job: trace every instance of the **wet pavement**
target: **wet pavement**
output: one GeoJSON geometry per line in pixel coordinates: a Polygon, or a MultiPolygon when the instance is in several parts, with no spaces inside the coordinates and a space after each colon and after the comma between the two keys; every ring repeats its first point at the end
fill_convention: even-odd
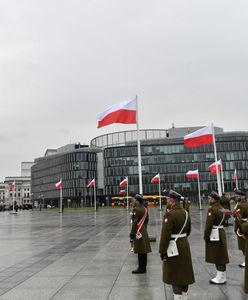
{"type": "MultiPolygon", "coordinates": [[[[98,300],[144,300],[173,299],[171,287],[162,283],[161,262],[158,251],[161,223],[163,213],[156,208],[149,209],[150,217],[148,228],[150,237],[156,237],[157,241],[151,243],[152,253],[148,254],[148,273],[136,275],[130,273],[137,265],[137,256],[130,251],[129,237],[130,227],[130,214],[123,208],[100,208],[96,213],[90,210],[80,211],[66,211],[62,216],[53,210],[33,211],[21,211],[16,215],[12,215],[7,212],[0,212],[0,299],[9,300],[45,300],[49,299],[58,300],[86,300],[91,299],[98,300]]],[[[229,255],[230,262],[227,267],[227,284],[223,286],[212,286],[208,282],[215,274],[215,266],[205,263],[204,250],[203,231],[207,208],[200,212],[196,207],[192,207],[190,212],[192,221],[192,232],[190,240],[196,283],[190,286],[189,293],[189,299],[201,300],[248,299],[248,295],[244,294],[243,289],[244,270],[239,268],[238,264],[244,260],[237,246],[237,242],[231,226],[226,229],[228,241],[229,255]]]]}

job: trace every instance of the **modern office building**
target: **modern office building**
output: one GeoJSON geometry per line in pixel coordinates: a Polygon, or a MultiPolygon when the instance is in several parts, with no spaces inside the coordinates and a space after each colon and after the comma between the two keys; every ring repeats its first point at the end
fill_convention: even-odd
{"type": "MultiPolygon", "coordinates": [[[[35,160],[35,164],[32,168],[32,191],[36,200],[45,202],[58,201],[59,194],[55,187],[55,183],[62,177],[63,183],[63,195],[65,204],[68,199],[79,204],[83,202],[89,206],[90,191],[86,186],[88,181],[97,177],[97,194],[99,200],[119,195],[119,183],[128,175],[129,183],[129,194],[139,193],[137,147],[137,132],[133,130],[112,133],[99,136],[91,140],[90,147],[74,144],[65,146],[56,150],[48,150],[44,157],[35,160]]],[[[197,195],[198,191],[197,180],[187,179],[185,175],[188,170],[198,169],[200,174],[200,183],[202,196],[212,190],[217,190],[216,176],[209,172],[208,168],[214,161],[214,154],[213,145],[207,145],[195,148],[184,148],[183,137],[188,133],[194,131],[202,127],[192,127],[178,128],[174,127],[169,129],[158,129],[140,130],[142,169],[143,193],[147,195],[158,194],[158,184],[151,184],[151,178],[159,172],[161,177],[161,189],[173,189],[179,192],[190,195],[197,195]]],[[[224,132],[222,128],[215,127],[215,134],[218,158],[222,159],[224,190],[230,192],[234,190],[233,171],[237,169],[239,187],[248,191],[248,132],[224,132]]]]}
{"type": "Polygon", "coordinates": [[[70,144],[57,149],[48,149],[43,157],[35,159],[35,163],[31,170],[32,174],[31,178],[33,197],[35,205],[40,204],[44,206],[48,204],[57,206],[60,195],[58,190],[55,185],[62,178],[62,190],[64,202],[69,206],[89,205],[90,201],[92,201],[92,189],[87,188],[88,181],[94,178],[98,178],[97,182],[99,189],[99,195],[103,193],[100,187],[103,180],[97,174],[97,157],[99,150],[97,149],[91,149],[87,146],[79,144],[70,144]]]}

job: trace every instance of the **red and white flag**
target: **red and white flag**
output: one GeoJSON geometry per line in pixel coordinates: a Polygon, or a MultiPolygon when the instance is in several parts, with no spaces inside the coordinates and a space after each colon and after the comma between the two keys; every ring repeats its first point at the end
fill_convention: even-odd
{"type": "Polygon", "coordinates": [[[116,104],[112,105],[99,115],[98,120],[98,128],[115,123],[130,124],[136,124],[136,119],[137,103],[137,99],[135,98],[136,99],[126,101],[116,104]]]}
{"type": "Polygon", "coordinates": [[[187,147],[196,147],[204,145],[212,144],[214,143],[213,136],[213,130],[212,125],[208,125],[210,126],[205,127],[184,136],[184,146],[187,147]]]}
{"type": "Polygon", "coordinates": [[[220,160],[216,162],[215,162],[208,167],[209,171],[213,174],[217,174],[217,171],[219,175],[220,171],[221,169],[222,171],[222,167],[221,160],[220,160]],[[216,167],[217,164],[217,169],[216,167]]]}
{"type": "Polygon", "coordinates": [[[160,180],[160,175],[158,172],[158,174],[154,176],[151,180],[151,183],[159,182],[160,180]]]}
{"type": "Polygon", "coordinates": [[[121,188],[127,185],[128,183],[128,178],[126,178],[120,182],[119,187],[121,188]]]}
{"type": "Polygon", "coordinates": [[[14,190],[15,186],[15,180],[10,186],[9,188],[9,192],[12,192],[14,190]]]}
{"type": "Polygon", "coordinates": [[[94,187],[95,183],[95,178],[91,180],[87,186],[87,188],[90,187],[94,187]]]}
{"type": "Polygon", "coordinates": [[[55,184],[56,188],[58,189],[62,189],[62,180],[61,180],[55,184]]]}
{"type": "Polygon", "coordinates": [[[235,168],[233,178],[234,180],[235,188],[238,188],[237,183],[237,171],[235,168]]]}
{"type": "Polygon", "coordinates": [[[126,191],[124,190],[120,190],[120,195],[125,195],[126,191]]]}
{"type": "Polygon", "coordinates": [[[195,178],[198,178],[199,177],[199,173],[198,169],[196,170],[190,170],[186,173],[186,177],[190,179],[193,178],[191,179],[195,178]]]}

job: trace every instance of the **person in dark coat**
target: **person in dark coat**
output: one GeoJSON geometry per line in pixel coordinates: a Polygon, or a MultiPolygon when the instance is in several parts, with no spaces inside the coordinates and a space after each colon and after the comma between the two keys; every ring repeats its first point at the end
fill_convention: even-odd
{"type": "Polygon", "coordinates": [[[187,236],[188,237],[191,231],[191,223],[189,214],[180,205],[181,195],[173,191],[170,191],[167,201],[171,209],[164,214],[160,242],[159,251],[163,264],[163,282],[172,285],[174,295],[174,299],[188,299],[188,285],[195,283],[190,248],[187,236]],[[176,245],[177,243],[178,252],[178,256],[168,256],[167,252],[170,241],[176,239],[176,245]]]}
{"type": "Polygon", "coordinates": [[[211,206],[208,210],[206,221],[204,236],[205,244],[205,258],[206,262],[211,263],[216,265],[217,273],[215,277],[209,281],[212,284],[226,284],[226,266],[229,262],[228,252],[227,249],[226,234],[223,227],[223,223],[225,215],[223,209],[219,203],[220,197],[216,192],[212,191],[209,196],[209,202],[211,206]],[[214,240],[210,237],[213,232],[212,229],[216,230],[219,237],[214,240]]]}
{"type": "Polygon", "coordinates": [[[244,240],[245,244],[245,266],[244,283],[244,291],[247,295],[248,293],[248,222],[242,222],[241,224],[240,222],[239,232],[239,236],[244,240]]]}
{"type": "MultiPolygon", "coordinates": [[[[244,239],[240,237],[237,233],[237,231],[239,227],[242,222],[247,222],[248,220],[248,204],[246,200],[246,193],[242,191],[237,189],[235,190],[236,198],[235,197],[236,204],[233,214],[235,218],[235,223],[234,230],[237,236],[238,245],[238,249],[242,251],[242,252],[245,257],[245,251],[246,246],[245,245],[246,243],[244,239]]],[[[245,262],[243,262],[238,265],[242,268],[245,268],[245,262]]]]}
{"type": "MultiPolygon", "coordinates": [[[[224,192],[223,192],[221,197],[220,200],[220,204],[225,210],[230,212],[231,214],[231,208],[230,199],[226,193],[224,192]]],[[[229,221],[230,215],[227,215],[226,213],[223,225],[224,227],[228,227],[229,225],[229,221]]]]}
{"type": "Polygon", "coordinates": [[[130,235],[130,241],[133,246],[133,251],[138,254],[138,268],[132,271],[133,274],[146,273],[147,259],[147,253],[151,252],[151,248],[147,230],[148,216],[148,212],[147,208],[143,204],[143,196],[136,194],[135,199],[134,206],[132,214],[132,227],[130,235]]]}

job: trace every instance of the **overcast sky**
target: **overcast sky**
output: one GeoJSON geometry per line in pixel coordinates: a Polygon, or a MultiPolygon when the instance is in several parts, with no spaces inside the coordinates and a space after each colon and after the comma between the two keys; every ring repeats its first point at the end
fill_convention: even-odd
{"type": "Polygon", "coordinates": [[[20,175],[22,161],[32,161],[36,158],[44,155],[47,148],[57,148],[71,142],[89,143],[93,137],[114,131],[135,129],[135,125],[111,125],[100,129],[96,129],[98,115],[110,105],[130,99],[138,95],[140,128],[169,128],[173,122],[176,127],[182,127],[207,125],[211,122],[227,131],[248,131],[248,0],[235,0],[99,0],[0,0],[0,97],[1,101],[0,114],[0,181],[6,176],[20,175]]]}

